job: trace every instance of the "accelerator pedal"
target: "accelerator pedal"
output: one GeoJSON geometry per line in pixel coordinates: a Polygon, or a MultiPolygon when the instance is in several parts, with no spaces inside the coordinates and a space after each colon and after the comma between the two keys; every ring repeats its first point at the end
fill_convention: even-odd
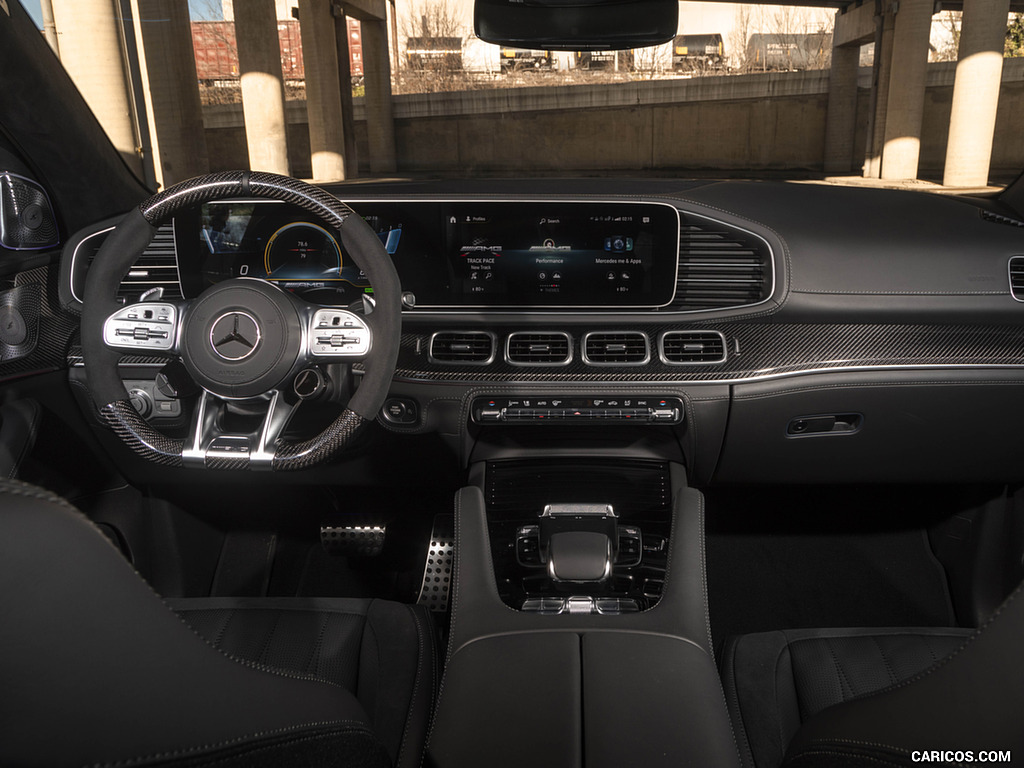
{"type": "Polygon", "coordinates": [[[347,557],[353,556],[368,557],[379,555],[383,549],[386,535],[386,525],[338,526],[322,525],[320,529],[320,540],[325,551],[330,554],[347,557]]]}
{"type": "Polygon", "coordinates": [[[455,543],[454,536],[454,516],[450,514],[439,514],[434,518],[420,592],[417,602],[435,612],[444,613],[448,609],[450,590],[454,574],[455,543]]]}

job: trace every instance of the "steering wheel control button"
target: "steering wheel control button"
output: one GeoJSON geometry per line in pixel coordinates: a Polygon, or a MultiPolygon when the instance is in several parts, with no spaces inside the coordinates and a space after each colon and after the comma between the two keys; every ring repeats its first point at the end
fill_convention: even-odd
{"type": "Polygon", "coordinates": [[[242,278],[222,282],[206,290],[184,313],[181,336],[181,357],[186,369],[195,382],[215,395],[236,398],[256,397],[286,384],[294,373],[302,352],[303,324],[300,307],[296,300],[274,285],[258,280],[242,278]]]}
{"type": "Polygon", "coordinates": [[[242,360],[253,354],[258,346],[262,337],[258,322],[252,315],[243,311],[235,310],[223,314],[214,322],[210,332],[210,343],[215,353],[223,359],[233,361],[242,360]]]}
{"type": "Polygon", "coordinates": [[[415,425],[418,421],[418,406],[416,401],[403,398],[389,398],[385,403],[382,411],[382,415],[385,421],[393,424],[404,425],[415,425]]]}
{"type": "Polygon", "coordinates": [[[104,341],[108,347],[127,349],[142,349],[158,351],[169,351],[174,348],[177,317],[177,307],[171,304],[148,302],[129,305],[108,317],[104,325],[104,341]]]}
{"type": "Polygon", "coordinates": [[[364,356],[369,352],[371,344],[371,332],[365,322],[360,316],[348,311],[330,308],[317,309],[311,318],[309,332],[309,353],[317,357],[356,358],[364,356]]]}
{"type": "Polygon", "coordinates": [[[142,418],[147,418],[153,413],[153,401],[151,395],[146,391],[139,389],[134,389],[129,392],[129,399],[132,405],[142,418]]]}

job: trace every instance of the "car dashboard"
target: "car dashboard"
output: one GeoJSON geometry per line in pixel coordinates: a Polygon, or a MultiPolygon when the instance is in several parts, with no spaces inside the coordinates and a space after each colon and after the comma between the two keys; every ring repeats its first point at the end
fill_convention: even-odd
{"type": "MultiPolygon", "coordinates": [[[[693,482],[823,482],[951,479],[968,482],[1021,476],[1007,449],[1016,425],[1013,387],[988,387],[990,383],[1015,384],[1021,372],[1020,302],[1011,290],[1014,264],[1024,265],[1024,238],[1018,222],[990,202],[893,191],[850,189],[773,182],[551,181],[351,184],[330,189],[375,229],[402,281],[402,337],[396,373],[377,426],[392,435],[440,434],[464,467],[475,456],[540,443],[608,440],[609,451],[655,435],[689,466],[693,482]],[[961,456],[956,447],[982,426],[994,436],[987,447],[961,456]]],[[[324,224],[283,203],[237,200],[210,203],[165,225],[121,285],[127,301],[159,286],[168,298],[192,298],[217,281],[241,275],[265,279],[318,305],[350,306],[373,294],[354,254],[346,254],[324,224]]],[[[86,268],[110,223],[78,235],[65,249],[60,293],[71,308],[81,296],[86,268]]],[[[180,405],[154,405],[151,421],[180,419],[180,405]]],[[[128,356],[121,364],[144,366],[157,362],[128,356]]]]}

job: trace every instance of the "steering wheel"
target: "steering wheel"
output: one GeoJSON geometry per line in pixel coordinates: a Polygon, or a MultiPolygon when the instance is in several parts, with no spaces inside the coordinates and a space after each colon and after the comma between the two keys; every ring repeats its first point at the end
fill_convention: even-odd
{"type": "Polygon", "coordinates": [[[81,331],[83,357],[91,395],[101,417],[136,454],[163,465],[219,469],[301,469],[323,462],[350,442],[359,429],[374,418],[384,401],[396,364],[400,335],[400,283],[395,269],[379,238],[352,209],[325,191],[295,179],[262,172],[232,171],[199,177],[177,184],[145,201],[121,221],[95,257],[86,277],[81,331]],[[338,232],[345,252],[359,264],[373,288],[374,306],[368,314],[310,304],[261,279],[237,278],[220,281],[192,300],[170,301],[159,299],[124,306],[116,300],[119,284],[153,238],[157,227],[179,212],[205,202],[225,198],[264,198],[291,203],[320,218],[338,232]],[[132,406],[118,371],[118,361],[126,351],[179,359],[201,390],[186,439],[174,439],[154,429],[132,406]],[[365,374],[343,413],[316,436],[302,441],[287,441],[282,435],[297,404],[288,387],[299,372],[315,363],[363,363],[365,374]],[[230,401],[243,401],[247,408],[257,404],[262,415],[258,428],[245,434],[226,431],[222,417],[230,401]]]}

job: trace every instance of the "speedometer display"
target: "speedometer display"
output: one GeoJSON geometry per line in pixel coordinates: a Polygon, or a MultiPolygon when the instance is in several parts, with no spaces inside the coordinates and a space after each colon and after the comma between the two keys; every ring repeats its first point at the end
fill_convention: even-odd
{"type": "Polygon", "coordinates": [[[208,286],[228,279],[246,277],[264,279],[315,303],[342,305],[351,303],[364,294],[372,292],[368,279],[355,260],[340,247],[336,234],[323,223],[301,219],[285,204],[274,201],[207,202],[198,213],[199,241],[197,281],[183,286],[189,296],[197,295],[208,286]]]}
{"type": "Polygon", "coordinates": [[[306,281],[339,280],[342,276],[342,261],[340,249],[336,240],[323,228],[310,223],[296,222],[279,228],[268,240],[264,257],[264,266],[267,279],[286,281],[306,281]]]}

